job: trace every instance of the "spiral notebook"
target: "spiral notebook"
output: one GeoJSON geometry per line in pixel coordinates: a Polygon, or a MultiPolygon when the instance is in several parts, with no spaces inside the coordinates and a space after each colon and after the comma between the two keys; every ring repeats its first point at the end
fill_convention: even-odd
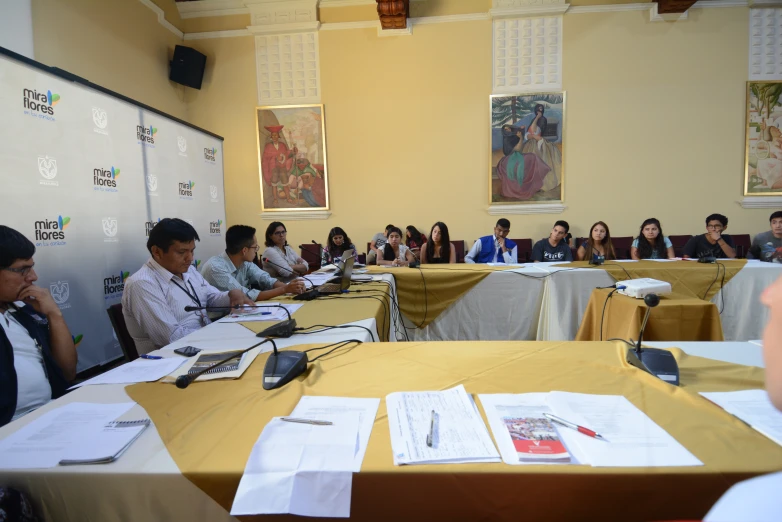
{"type": "Polygon", "coordinates": [[[205,372],[207,374],[213,374],[238,370],[244,357],[242,350],[230,351],[215,353],[200,354],[198,358],[188,371],[188,374],[192,375],[235,354],[235,358],[230,360],[223,364],[205,372]]]}
{"type": "Polygon", "coordinates": [[[114,462],[125,452],[150,424],[150,418],[130,421],[114,421],[109,423],[99,432],[85,437],[78,446],[69,449],[58,464],[63,465],[101,464],[114,462]]]}

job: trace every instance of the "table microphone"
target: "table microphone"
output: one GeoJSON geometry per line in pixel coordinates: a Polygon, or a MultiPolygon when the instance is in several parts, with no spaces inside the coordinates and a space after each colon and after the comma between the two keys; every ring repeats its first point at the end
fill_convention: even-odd
{"type": "Polygon", "coordinates": [[[277,349],[272,339],[266,339],[242,351],[231,355],[220,361],[198,371],[192,374],[186,374],[178,376],[175,383],[178,388],[182,389],[186,388],[199,376],[210,371],[215,368],[224,364],[229,361],[238,357],[258,346],[267,342],[272,342],[275,353],[277,349]]]}
{"type": "Polygon", "coordinates": [[[639,337],[634,349],[628,349],[627,356],[627,362],[632,365],[657,377],[664,381],[677,386],[679,385],[679,369],[676,360],[671,352],[663,349],[649,348],[642,348],[642,344],[643,336],[651,310],[659,304],[660,300],[659,296],[651,292],[644,297],[644,302],[647,308],[643,322],[639,333],[639,337]]]}
{"type": "MultiPolygon", "coordinates": [[[[273,262],[268,259],[268,257],[263,257],[262,260],[264,263],[268,263],[274,266],[296,274],[296,272],[292,270],[290,266],[286,267],[273,262]]],[[[308,278],[306,276],[297,274],[297,277],[301,277],[306,280],[311,284],[313,288],[315,287],[314,283],[308,278]]]]}
{"type": "Polygon", "coordinates": [[[187,306],[183,309],[187,312],[198,311],[198,310],[213,311],[236,310],[244,308],[282,308],[287,315],[288,319],[275,324],[257,334],[258,337],[278,337],[287,338],[292,336],[296,325],[296,320],[292,319],[289,311],[285,306],[278,304],[268,304],[266,305],[240,305],[223,307],[215,306],[187,306]]]}

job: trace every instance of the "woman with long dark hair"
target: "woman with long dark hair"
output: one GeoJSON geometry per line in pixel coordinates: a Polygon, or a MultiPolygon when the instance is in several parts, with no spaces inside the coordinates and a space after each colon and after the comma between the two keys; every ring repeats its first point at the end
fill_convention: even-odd
{"type": "Polygon", "coordinates": [[[652,259],[671,259],[675,258],[674,250],[671,242],[668,237],[664,236],[659,220],[655,218],[649,218],[642,223],[638,237],[633,242],[631,246],[631,256],[633,260],[652,259]]]}
{"type": "Polygon", "coordinates": [[[609,229],[606,223],[599,221],[591,226],[589,236],[585,242],[579,247],[577,252],[578,260],[594,260],[601,256],[606,260],[612,260],[616,259],[615,251],[612,243],[609,229]]]}
{"type": "Polygon", "coordinates": [[[421,249],[421,263],[439,264],[456,263],[456,258],[455,247],[450,241],[448,227],[442,222],[436,222],[432,227],[430,233],[429,240],[425,243],[425,247],[421,249]]]}
{"type": "Polygon", "coordinates": [[[382,257],[378,256],[377,264],[384,266],[407,266],[412,262],[416,261],[415,257],[406,245],[401,244],[402,236],[401,230],[397,227],[392,227],[388,233],[387,242],[381,251],[382,257]]]}
{"type": "Polygon", "coordinates": [[[329,232],[326,245],[323,249],[321,255],[321,264],[324,265],[332,263],[341,258],[345,251],[349,250],[353,250],[354,262],[357,262],[357,254],[356,249],[346,232],[340,227],[334,227],[329,232]]]}
{"type": "Polygon", "coordinates": [[[273,221],[267,228],[265,234],[265,241],[266,249],[263,254],[263,269],[271,275],[281,281],[286,283],[291,281],[300,275],[306,274],[309,268],[307,262],[302,258],[288,245],[287,238],[287,229],[282,222],[273,221]]]}
{"type": "Polygon", "coordinates": [[[426,236],[417,230],[417,228],[411,225],[406,227],[406,235],[405,244],[412,252],[414,256],[419,257],[421,249],[427,240],[426,236]]]}

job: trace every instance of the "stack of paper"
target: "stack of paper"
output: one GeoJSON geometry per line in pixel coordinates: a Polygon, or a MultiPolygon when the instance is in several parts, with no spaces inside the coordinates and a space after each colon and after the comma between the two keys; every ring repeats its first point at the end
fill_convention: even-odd
{"type": "Polygon", "coordinates": [[[754,429],[778,444],[782,445],[782,413],[774,407],[766,391],[758,389],[730,392],[722,392],[700,393],[704,397],[751,426],[754,429]]]}
{"type": "Polygon", "coordinates": [[[86,434],[79,444],[66,451],[60,462],[61,465],[96,464],[110,463],[118,459],[132,444],[150,424],[149,418],[135,421],[115,421],[108,424],[99,432],[86,434]]]}
{"type": "Polygon", "coordinates": [[[462,385],[445,391],[413,392],[400,392],[391,394],[386,397],[394,465],[415,464],[487,462],[496,462],[500,460],[497,451],[474,403],[462,385]],[[431,435],[430,444],[426,441],[431,435]]]}
{"type": "MultiPolygon", "coordinates": [[[[554,442],[547,426],[542,434],[538,434],[528,426],[539,426],[538,420],[546,418],[543,413],[550,413],[571,423],[590,429],[602,435],[603,439],[597,439],[568,428],[555,424],[556,436],[571,456],[571,463],[589,464],[597,466],[634,467],[669,466],[694,466],[703,464],[640,410],[622,396],[552,392],[544,393],[513,395],[479,395],[505,463],[512,464],[530,463],[520,455],[518,440],[538,440],[538,445],[554,442]],[[526,419],[526,424],[515,422],[520,416],[526,419]]],[[[553,455],[558,448],[554,445],[551,451],[553,455]]]]}
{"type": "Polygon", "coordinates": [[[159,359],[144,359],[140,358],[113,369],[105,373],[71,387],[71,389],[89,385],[114,384],[128,384],[144,382],[152,382],[156,381],[178,369],[182,364],[186,362],[185,358],[178,356],[159,359]]]}

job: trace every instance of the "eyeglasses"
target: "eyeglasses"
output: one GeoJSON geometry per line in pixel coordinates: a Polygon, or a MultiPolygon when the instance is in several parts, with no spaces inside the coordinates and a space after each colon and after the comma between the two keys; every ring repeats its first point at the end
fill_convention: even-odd
{"type": "Polygon", "coordinates": [[[278,236],[283,236],[287,234],[287,231],[276,231],[272,234],[278,236]]]}
{"type": "Polygon", "coordinates": [[[256,244],[256,245],[248,247],[249,250],[258,251],[260,247],[260,245],[256,244]]]}
{"type": "Polygon", "coordinates": [[[710,224],[706,226],[709,229],[720,230],[724,227],[720,224],[715,224],[717,225],[710,224]]]}
{"type": "Polygon", "coordinates": [[[34,264],[29,266],[19,267],[15,268],[9,267],[4,267],[0,268],[0,270],[5,270],[13,272],[19,274],[23,277],[26,277],[34,267],[34,264]]]}

